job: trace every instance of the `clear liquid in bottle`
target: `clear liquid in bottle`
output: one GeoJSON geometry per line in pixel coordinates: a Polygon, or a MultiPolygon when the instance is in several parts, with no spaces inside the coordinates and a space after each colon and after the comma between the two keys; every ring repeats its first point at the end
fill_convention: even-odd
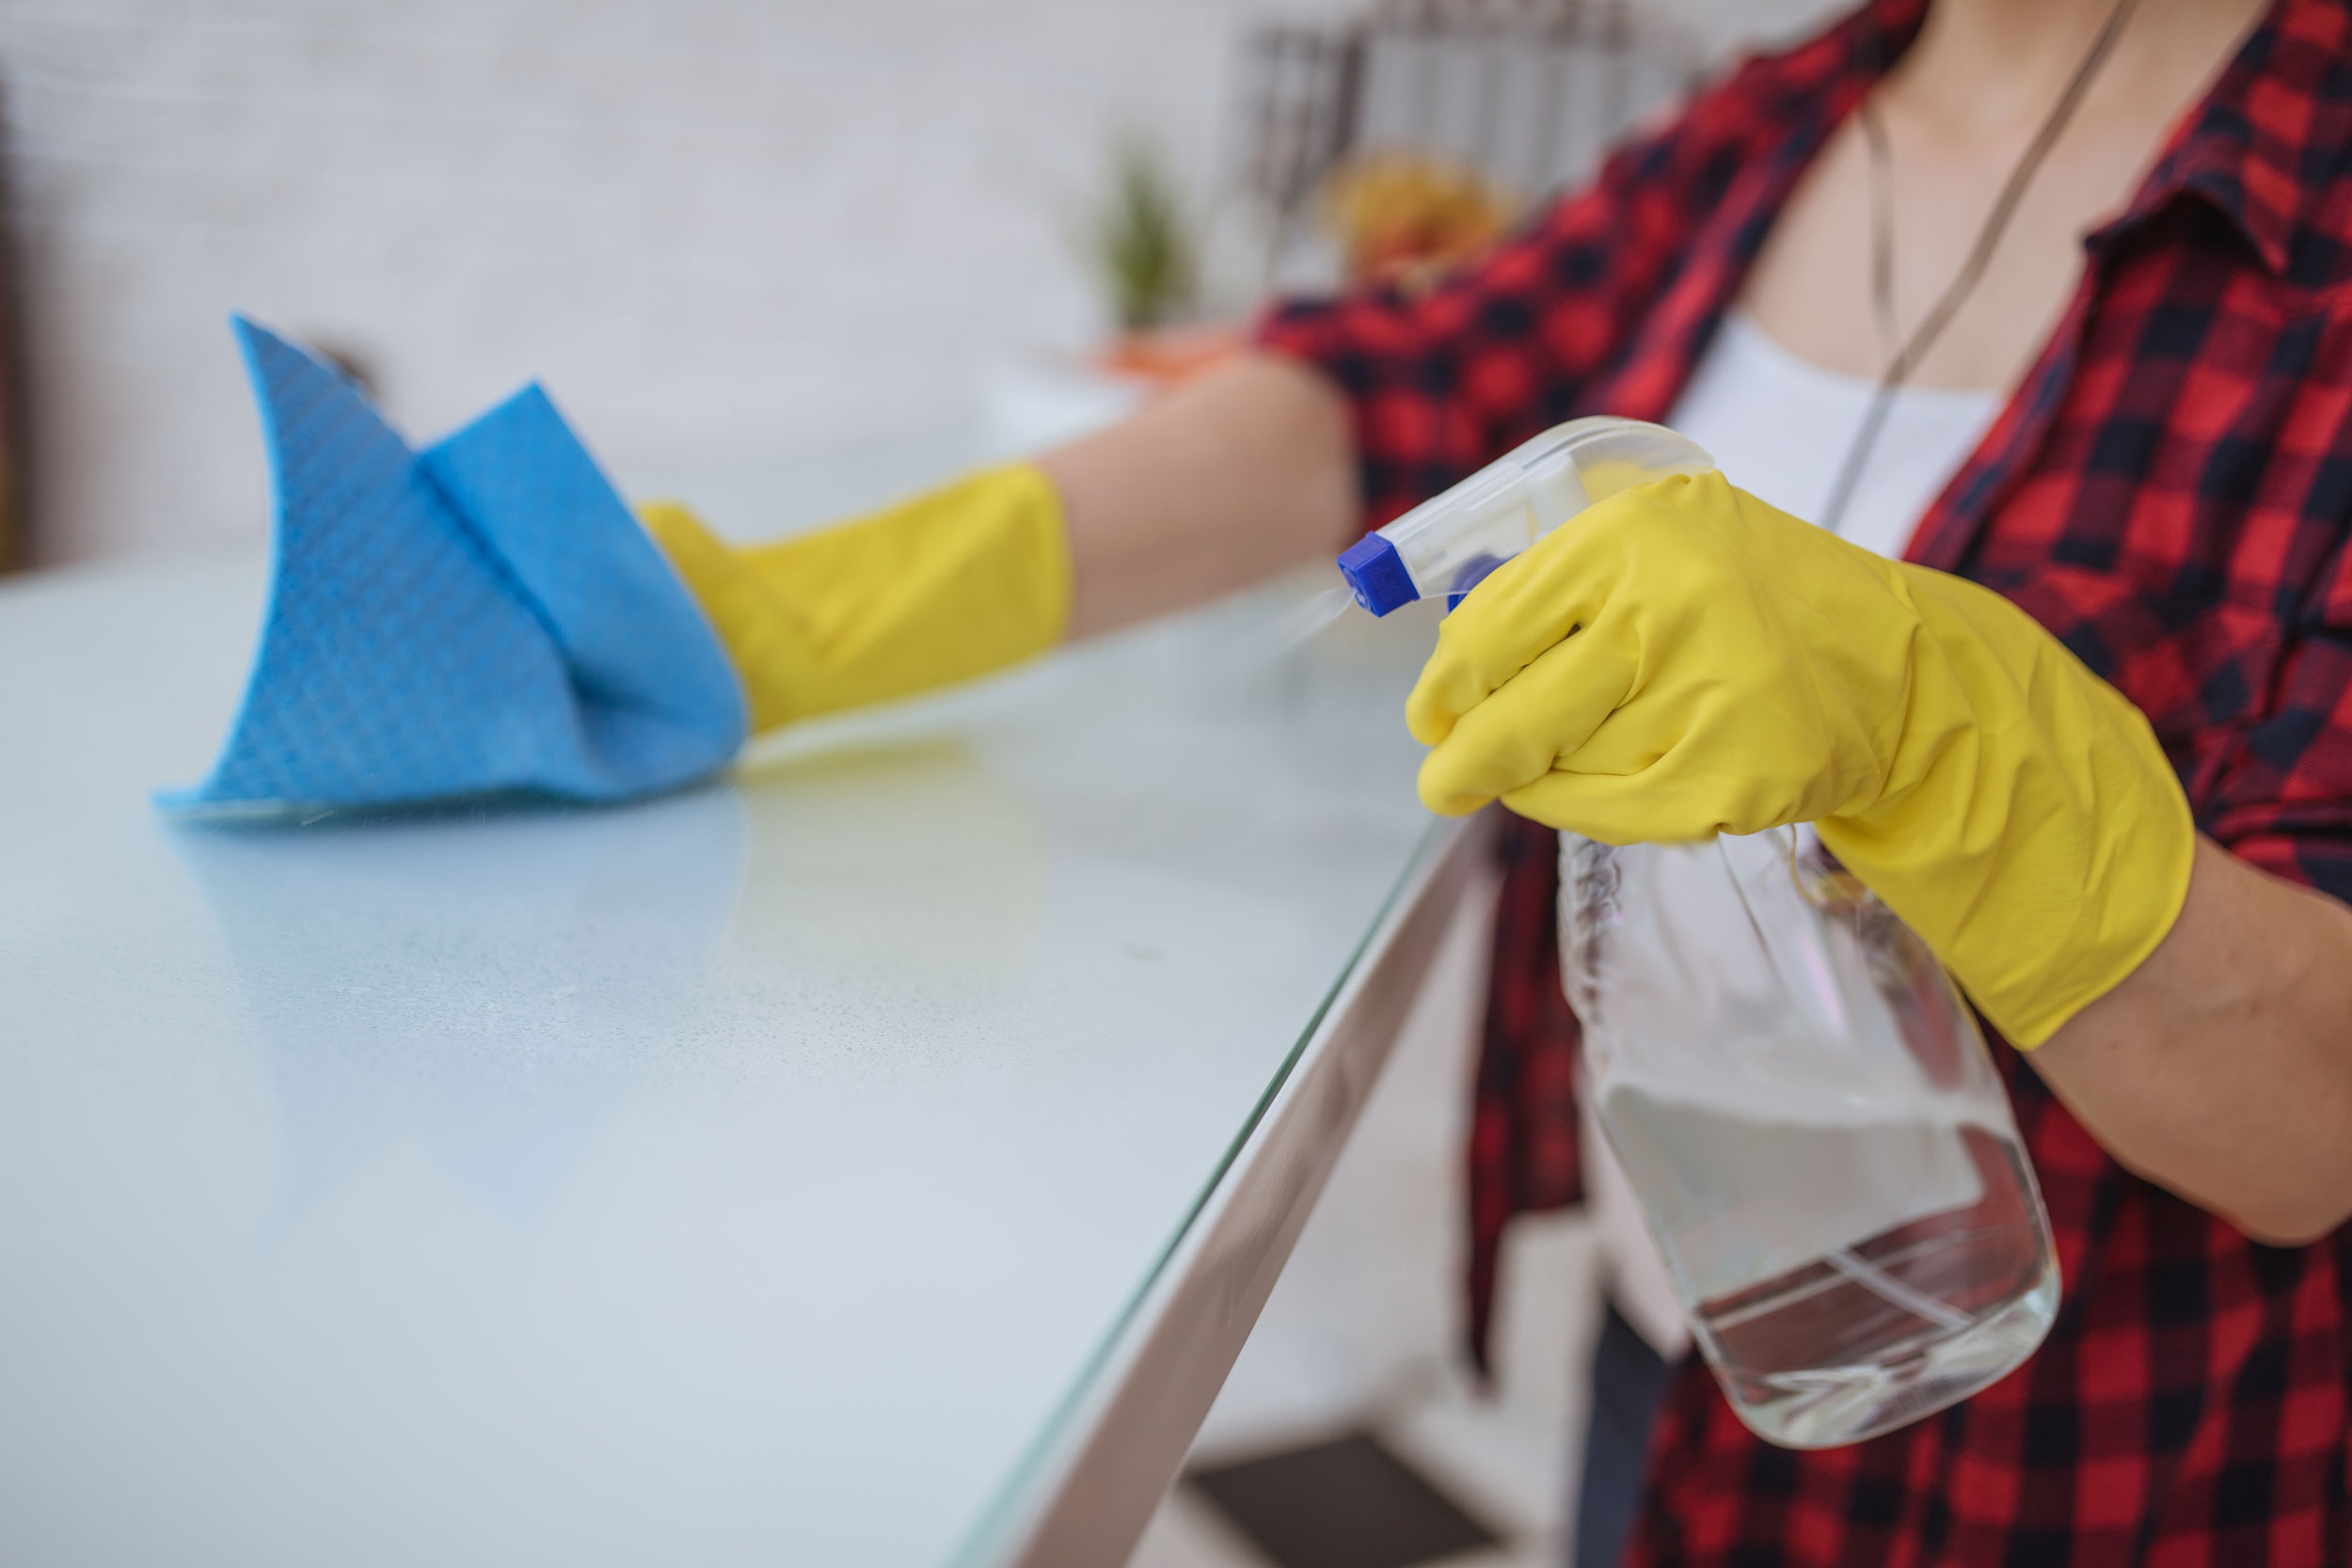
{"type": "Polygon", "coordinates": [[[1972,1395],[2023,1363],[2045,1336],[2058,1304],[2058,1275],[2045,1213],[2002,1085],[1971,1016],[1924,944],[1803,832],[1618,849],[1573,839],[1563,844],[1563,974],[1584,1028],[1584,1089],[1642,1206],[1698,1345],[1742,1421],[1771,1441],[1793,1448],[1835,1447],[1885,1433],[1972,1395]]]}
{"type": "Polygon", "coordinates": [[[2030,1177],[2011,1132],[1938,1117],[1926,1107],[1908,1119],[1847,1121],[1758,1117],[1620,1083],[1602,1090],[1599,1117],[1648,1211],[1653,1231],[1684,1294],[1696,1340],[1744,1422],[1784,1446],[1809,1448],[1854,1442],[1898,1427],[1969,1395],[2016,1366],[2040,1343],[2058,1307],[2058,1279],[2030,1177]]]}

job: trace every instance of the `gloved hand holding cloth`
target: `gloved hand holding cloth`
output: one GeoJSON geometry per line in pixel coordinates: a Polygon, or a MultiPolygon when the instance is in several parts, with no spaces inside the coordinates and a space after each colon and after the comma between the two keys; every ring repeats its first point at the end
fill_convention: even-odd
{"type": "Polygon", "coordinates": [[[1420,774],[1422,800],[1439,813],[1464,814],[1496,799],[1536,821],[1613,844],[1686,842],[1811,821],[1825,846],[1920,934],[1993,1022],[2014,1043],[2030,1049],[2132,973],[2170,929],[2185,897],[2196,836],[2185,798],[2144,716],[2020,610],[1992,592],[1945,573],[1883,559],[1779,511],[1711,473],[1645,483],[1598,502],[1496,571],[1450,615],[1406,707],[1414,736],[1433,748],[1420,774]]]}
{"type": "Polygon", "coordinates": [[[803,535],[750,546],[724,545],[683,505],[665,501],[640,507],[640,515],[716,629],[743,685],[755,734],[794,721],[912,694],[979,675],[1044,651],[1059,641],[1070,619],[1072,571],[1059,499],[1049,477],[1032,464],[1017,463],[985,469],[879,512],[803,535]]]}
{"type": "Polygon", "coordinates": [[[401,808],[506,797],[614,803],[687,786],[725,768],[749,732],[977,677],[1054,645],[1068,626],[1073,575],[1059,496],[1042,470],[1023,463],[991,468],[882,512],[777,544],[732,548],[675,503],[646,507],[642,529],[545,393],[531,387],[445,439],[416,451],[334,367],[242,317],[234,323],[261,409],[274,483],[272,586],[259,652],[219,758],[197,786],[158,793],[167,812],[309,816],[317,810],[401,808]]]}
{"type": "Polygon", "coordinates": [[[308,818],[319,811],[399,809],[513,798],[605,802],[640,799],[707,779],[733,758],[746,732],[745,702],[723,647],[687,593],[544,390],[530,386],[447,437],[415,449],[336,367],[242,316],[232,322],[260,410],[272,489],[270,585],[260,640],[243,697],[214,765],[194,786],[158,792],[156,804],[173,815],[308,818]]]}

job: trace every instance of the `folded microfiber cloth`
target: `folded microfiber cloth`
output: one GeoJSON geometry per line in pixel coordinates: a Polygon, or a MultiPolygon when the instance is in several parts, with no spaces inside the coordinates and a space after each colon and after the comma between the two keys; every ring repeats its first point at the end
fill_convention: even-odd
{"type": "Polygon", "coordinates": [[[168,812],[398,806],[499,793],[611,802],[674,789],[722,769],[746,737],[745,700],[727,655],[694,599],[535,384],[421,453],[412,451],[336,370],[240,316],[233,321],[260,407],[273,480],[273,578],[259,649],[240,711],[219,759],[200,785],[156,797],[168,812]]]}

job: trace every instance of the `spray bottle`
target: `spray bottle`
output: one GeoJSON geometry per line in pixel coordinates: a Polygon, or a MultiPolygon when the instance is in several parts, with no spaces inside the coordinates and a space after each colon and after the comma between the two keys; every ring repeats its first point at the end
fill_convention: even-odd
{"type": "MultiPolygon", "coordinates": [[[[2003,1087],[1969,1010],[1923,942],[1800,827],[1694,845],[1604,846],[1564,832],[1560,927],[1565,990],[1582,1023],[1581,1086],[1641,1202],[1696,1340],[1741,1419],[1767,1440],[1798,1449],[1846,1445],[1912,1422],[2004,1377],[2042,1341],[2058,1306],[2058,1277],[2046,1215],[2003,1087]]],[[[1690,440],[1657,425],[1604,417],[1563,423],[1359,542],[1337,561],[1356,602],[1377,616],[1442,593],[1451,608],[1490,572],[1595,502],[1649,479],[1710,471],[1713,460],[1690,440]]]]}

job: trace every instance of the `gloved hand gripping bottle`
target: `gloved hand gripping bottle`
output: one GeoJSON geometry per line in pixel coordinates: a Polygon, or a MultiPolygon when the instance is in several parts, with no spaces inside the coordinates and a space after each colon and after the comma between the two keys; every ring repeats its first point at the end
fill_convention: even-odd
{"type": "MultiPolygon", "coordinates": [[[[1808,826],[1687,845],[1608,846],[1563,833],[1560,924],[1565,988],[1583,1027],[1581,1086],[1642,1203],[1698,1345],[1742,1420],[1769,1441],[1804,1449],[1849,1444],[1892,1430],[1968,1397],[2010,1372],[2039,1346],[2058,1307],[2058,1279],[2046,1215],[2005,1093],[1973,1016],[1926,944],[1823,848],[1808,826]]],[[[1550,431],[1351,547],[1340,564],[1359,601],[1376,614],[1441,592],[1456,600],[1495,566],[1616,490],[1672,473],[1703,474],[1713,461],[1691,441],[1653,424],[1584,419],[1550,431]]]]}

